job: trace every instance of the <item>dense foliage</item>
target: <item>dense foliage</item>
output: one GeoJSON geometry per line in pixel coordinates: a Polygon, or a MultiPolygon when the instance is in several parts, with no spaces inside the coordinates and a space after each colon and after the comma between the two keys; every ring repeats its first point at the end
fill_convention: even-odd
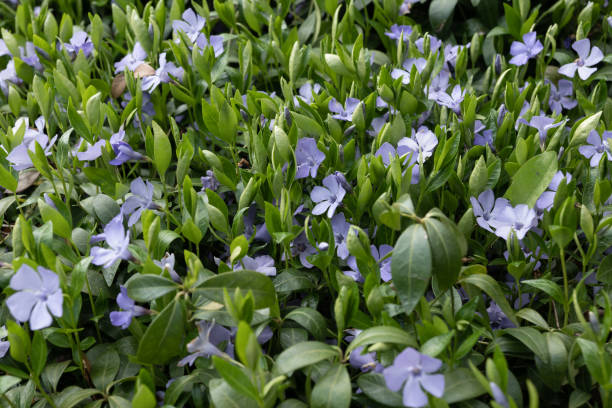
{"type": "Polygon", "coordinates": [[[607,1],[385,0],[215,0],[211,2],[104,0],[25,1],[0,3],[0,209],[1,227],[0,405],[4,407],[350,407],[462,407],[612,406],[612,305],[612,102],[607,82],[612,78],[611,23],[607,1]]]}

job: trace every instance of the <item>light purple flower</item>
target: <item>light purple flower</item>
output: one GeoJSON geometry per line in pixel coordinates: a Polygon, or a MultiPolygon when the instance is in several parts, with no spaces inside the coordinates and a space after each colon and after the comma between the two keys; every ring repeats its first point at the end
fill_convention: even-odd
{"type": "Polygon", "coordinates": [[[431,357],[420,353],[413,348],[407,348],[396,357],[393,364],[383,370],[383,374],[387,387],[391,390],[396,392],[403,388],[403,404],[407,407],[422,407],[428,404],[428,399],[424,390],[438,398],[443,396],[445,385],[445,379],[443,374],[433,374],[441,368],[442,364],[440,360],[431,357]]]}
{"type": "Polygon", "coordinates": [[[154,209],[159,208],[153,202],[153,195],[154,189],[152,184],[148,181],[143,181],[141,177],[138,177],[131,182],[130,187],[132,195],[127,198],[121,208],[121,213],[125,216],[129,216],[128,223],[128,227],[130,227],[137,223],[141,216],[142,212],[146,209],[154,209]]]}
{"type": "Polygon", "coordinates": [[[414,4],[420,1],[421,0],[404,0],[399,9],[399,14],[402,15],[409,14],[412,6],[412,4],[414,4]]]}
{"type": "Polygon", "coordinates": [[[348,235],[351,224],[347,223],[344,213],[339,213],[334,215],[331,221],[332,228],[334,236],[337,253],[338,257],[342,259],[346,259],[349,255],[348,246],[347,248],[346,239],[348,235]]]}
{"type": "Polygon", "coordinates": [[[574,99],[572,99],[573,91],[573,86],[572,82],[568,80],[563,79],[558,81],[558,88],[552,83],[550,83],[550,89],[549,106],[552,112],[557,113],[561,113],[563,109],[572,109],[577,106],[577,101],[574,99]]]}
{"type": "Polygon", "coordinates": [[[460,104],[463,100],[465,95],[465,90],[462,90],[460,85],[455,85],[450,95],[445,92],[438,92],[437,96],[435,101],[439,104],[443,106],[447,107],[452,110],[459,115],[461,112],[460,104]]]}
{"type": "Polygon", "coordinates": [[[396,156],[397,156],[397,152],[395,148],[389,143],[388,142],[384,142],[375,153],[375,157],[381,157],[382,160],[385,166],[388,166],[391,162],[392,159],[396,156]]]}
{"type": "Polygon", "coordinates": [[[602,138],[596,130],[592,130],[587,137],[587,141],[588,145],[579,146],[579,152],[586,158],[590,159],[590,167],[597,167],[604,154],[607,156],[607,160],[612,161],[612,131],[604,131],[602,138]]]}
{"type": "Polygon", "coordinates": [[[207,170],[206,173],[207,175],[201,177],[202,187],[202,191],[205,192],[207,188],[208,189],[215,191],[220,187],[220,184],[212,170],[207,170]]]}
{"type": "Polygon", "coordinates": [[[360,103],[359,99],[349,97],[346,99],[344,108],[334,97],[329,101],[328,108],[330,112],[336,113],[331,117],[333,118],[345,121],[351,121],[353,113],[360,103]]]}
{"type": "Polygon", "coordinates": [[[76,31],[73,35],[68,44],[63,44],[64,48],[72,57],[76,57],[80,50],[82,51],[85,57],[89,57],[92,53],[94,49],[94,46],[89,37],[87,33],[83,31],[76,31]]]}
{"type": "Polygon", "coordinates": [[[197,47],[201,50],[199,54],[203,54],[203,50],[209,47],[213,47],[214,56],[218,57],[222,54],[224,50],[223,41],[223,37],[219,35],[211,35],[209,40],[204,34],[200,34],[196,39],[196,43],[197,47]]]}
{"type": "Polygon", "coordinates": [[[154,261],[154,264],[158,266],[163,270],[168,271],[172,280],[177,283],[181,283],[183,281],[174,269],[175,265],[175,254],[166,253],[159,261],[154,261]]]}
{"type": "Polygon", "coordinates": [[[554,176],[546,191],[539,197],[535,205],[536,210],[540,211],[549,210],[552,208],[554,202],[554,198],[557,190],[562,180],[565,179],[568,184],[572,179],[572,175],[569,173],[565,174],[561,171],[558,171],[554,176]]]}
{"type": "MultiPolygon", "coordinates": [[[[364,349],[364,345],[356,348],[350,353],[349,360],[349,364],[354,368],[358,369],[362,372],[366,372],[373,371],[379,373],[385,368],[376,360],[376,352],[363,353],[364,349]]],[[[345,337],[346,342],[352,342],[356,336],[360,334],[362,330],[356,329],[350,329],[346,330],[350,335],[345,337]]]]}
{"type": "Polygon", "coordinates": [[[123,311],[114,311],[110,313],[111,324],[114,326],[120,327],[125,330],[130,326],[133,317],[141,316],[149,313],[149,310],[143,307],[136,305],[134,300],[129,297],[125,286],[121,285],[120,288],[120,292],[117,296],[116,301],[118,305],[123,311]]]}
{"type": "Polygon", "coordinates": [[[234,271],[243,270],[249,270],[258,272],[263,274],[267,276],[276,276],[276,269],[274,260],[271,256],[267,255],[255,256],[257,257],[244,256],[234,267],[234,271]]]}
{"type": "MultiPolygon", "coordinates": [[[[386,283],[392,279],[391,270],[391,262],[392,256],[385,258],[393,249],[393,247],[384,243],[378,248],[374,245],[370,246],[372,256],[378,265],[380,270],[380,278],[386,283]]],[[[358,267],[355,256],[350,256],[347,260],[347,265],[352,270],[342,272],[346,275],[349,276],[358,282],[363,282],[364,279],[358,267]]]]}
{"type": "Polygon", "coordinates": [[[538,132],[541,144],[545,144],[544,143],[546,139],[548,130],[559,126],[565,123],[565,121],[555,123],[555,119],[549,117],[544,115],[534,115],[528,123],[524,118],[519,118],[518,122],[529,126],[538,130],[538,132]]]}
{"type": "Polygon", "coordinates": [[[298,140],[295,152],[297,163],[296,179],[306,178],[310,175],[313,179],[316,177],[318,169],[321,164],[325,159],[326,155],[317,148],[317,144],[314,138],[302,138],[298,140]]]}
{"type": "Polygon", "coordinates": [[[412,32],[412,27],[408,25],[402,25],[394,24],[390,27],[390,31],[384,33],[386,36],[399,42],[400,37],[403,35],[403,42],[409,42],[409,37],[412,32]]]}
{"type": "Polygon", "coordinates": [[[410,83],[410,73],[402,69],[396,68],[395,68],[390,73],[391,77],[395,80],[396,79],[401,78],[402,84],[406,85],[410,83]]]}
{"type": "Polygon", "coordinates": [[[367,130],[367,132],[370,136],[375,137],[379,134],[382,129],[383,126],[388,122],[389,118],[389,111],[382,116],[372,119],[371,124],[371,128],[367,130]]]}
{"type": "Polygon", "coordinates": [[[480,226],[488,231],[493,232],[491,225],[491,221],[495,219],[497,215],[503,211],[507,207],[511,205],[508,200],[504,198],[499,198],[495,199],[493,191],[489,189],[481,192],[477,199],[471,196],[470,201],[472,205],[474,215],[478,224],[480,226]]]}
{"type": "Polygon", "coordinates": [[[486,309],[491,327],[494,330],[517,327],[515,325],[506,315],[494,301],[491,301],[490,306],[486,309]]]}
{"type": "Polygon", "coordinates": [[[5,41],[2,39],[0,39],[0,57],[5,55],[12,56],[12,55],[7,46],[6,45],[5,41]]]}
{"type": "Polygon", "coordinates": [[[441,93],[446,94],[446,91],[449,85],[450,73],[449,71],[444,69],[436,76],[432,79],[431,83],[427,89],[428,99],[433,100],[437,100],[440,94],[441,93]]]}
{"type": "Polygon", "coordinates": [[[428,158],[432,156],[436,146],[437,146],[438,142],[437,138],[433,132],[424,126],[420,126],[416,132],[413,128],[412,133],[411,139],[415,141],[416,145],[416,149],[414,151],[419,153],[420,160],[424,161],[428,158]]]}
{"type": "Polygon", "coordinates": [[[519,66],[525,65],[529,59],[535,58],[543,49],[543,45],[537,38],[537,32],[530,32],[523,35],[523,42],[514,41],[511,46],[510,53],[513,57],[509,62],[514,65],[519,66]]]}
{"type": "Polygon", "coordinates": [[[61,317],[63,313],[63,296],[58,277],[54,272],[39,265],[36,270],[26,264],[22,264],[16,274],[12,276],[10,283],[10,287],[17,292],[13,294],[6,300],[6,304],[9,310],[15,319],[20,322],[24,322],[29,321],[31,330],[37,330],[49,327],[52,323],[52,316],[61,317]]]}
{"type": "Polygon", "coordinates": [[[21,126],[25,125],[25,131],[22,143],[15,147],[7,156],[7,160],[16,171],[23,170],[34,166],[28,152],[34,152],[37,142],[43,150],[46,157],[51,154],[51,149],[57,138],[55,135],[49,142],[48,136],[44,133],[45,129],[45,118],[41,116],[35,121],[36,129],[32,129],[28,127],[28,118],[19,118],[13,128],[13,133],[17,132],[21,126]]]}
{"type": "MultiPolygon", "coordinates": [[[[436,37],[435,36],[429,35],[430,43],[430,53],[434,53],[441,47],[442,43],[442,41],[436,37]]],[[[424,54],[424,37],[421,37],[415,41],[415,45],[418,50],[423,54],[424,54]]]]}
{"type": "Polygon", "coordinates": [[[492,382],[489,383],[495,402],[505,408],[509,408],[509,404],[507,399],[505,395],[501,389],[496,383],[492,382]]]}
{"type": "Polygon", "coordinates": [[[110,164],[118,166],[128,161],[137,161],[144,160],[145,156],[139,153],[134,151],[128,143],[123,141],[119,141],[118,143],[112,145],[112,147],[116,156],[113,160],[109,161],[110,164]]]}
{"type": "Polygon", "coordinates": [[[445,62],[453,67],[455,66],[458,55],[465,47],[469,48],[471,44],[463,45],[450,45],[450,44],[445,46],[444,50],[444,54],[445,62]]]}
{"type": "MultiPolygon", "coordinates": [[[[181,31],[185,34],[192,44],[195,43],[206,23],[206,19],[201,16],[196,14],[193,9],[189,8],[183,12],[182,16],[182,20],[175,20],[172,22],[173,34],[174,35],[181,31]]],[[[178,43],[181,41],[177,39],[176,42],[178,43]]]]}
{"type": "Polygon", "coordinates": [[[302,232],[292,241],[291,246],[291,252],[292,256],[299,256],[300,262],[305,268],[310,269],[314,266],[308,261],[307,256],[313,255],[317,253],[317,249],[312,246],[308,240],[304,232],[302,232]]]}
{"type": "Polygon", "coordinates": [[[523,239],[529,230],[537,225],[537,215],[534,209],[530,208],[525,204],[520,204],[515,207],[510,206],[506,206],[488,223],[495,228],[495,234],[499,237],[503,238],[507,240],[514,233],[520,241],[523,239]]]}
{"type": "Polygon", "coordinates": [[[197,323],[199,334],[197,337],[187,344],[187,349],[190,354],[178,362],[178,366],[192,365],[198,357],[209,357],[213,355],[222,356],[224,353],[219,348],[223,342],[227,345],[229,355],[233,355],[233,345],[231,342],[231,334],[229,330],[220,325],[216,325],[214,321],[210,323],[206,321],[201,321],[197,323]]]}
{"type": "Polygon", "coordinates": [[[100,265],[105,268],[109,268],[121,259],[128,260],[131,256],[128,247],[130,241],[129,236],[129,232],[124,229],[121,212],[110,221],[104,228],[103,237],[110,248],[95,247],[91,249],[91,255],[93,256],[92,263],[95,265],[100,265]]]}
{"type": "Polygon", "coordinates": [[[296,107],[299,106],[298,100],[301,100],[308,104],[312,104],[314,100],[313,94],[314,96],[320,93],[322,89],[321,85],[317,83],[312,84],[311,82],[306,82],[300,87],[298,91],[299,95],[294,97],[294,104],[296,107]]]}
{"type": "Polygon", "coordinates": [[[488,144],[493,149],[493,134],[492,130],[486,129],[485,125],[479,120],[475,120],[474,129],[474,145],[484,146],[488,144]]]}
{"type": "Polygon", "coordinates": [[[140,42],[136,42],[134,45],[133,51],[125,56],[118,62],[114,63],[115,70],[115,74],[118,74],[119,72],[123,72],[126,70],[133,71],[144,62],[147,57],[147,53],[146,52],[141,45],[140,42]]]}
{"type": "MultiPolygon", "coordinates": [[[[76,153],[76,157],[81,161],[91,161],[96,159],[102,156],[102,150],[106,145],[106,139],[101,139],[91,145],[84,151],[76,153]]],[[[117,144],[123,140],[125,136],[125,132],[121,126],[120,130],[112,135],[109,141],[112,147],[117,144]]],[[[77,151],[80,147],[80,144],[77,149],[77,151]]]]}
{"type": "Polygon", "coordinates": [[[42,70],[43,67],[37,54],[36,53],[34,43],[29,41],[25,43],[25,47],[19,47],[21,60],[33,68],[37,70],[42,70]]]}
{"type": "Polygon", "coordinates": [[[566,64],[560,67],[558,71],[561,74],[573,78],[577,70],[579,77],[583,80],[588,79],[593,73],[597,71],[593,66],[603,60],[603,53],[596,45],[591,49],[590,39],[586,38],[581,40],[577,41],[572,44],[572,48],[577,52],[578,57],[574,62],[566,64]]]}
{"type": "Polygon", "coordinates": [[[327,217],[332,218],[337,208],[341,203],[346,193],[346,191],[340,183],[335,175],[332,174],[324,178],[322,182],[325,187],[315,186],[311,192],[310,197],[317,205],[313,208],[312,213],[316,215],[324,214],[327,210],[327,217]]]}
{"type": "Polygon", "coordinates": [[[151,92],[156,89],[157,86],[162,83],[170,83],[174,78],[181,81],[184,74],[184,71],[182,67],[178,67],[172,62],[167,62],[166,57],[166,52],[159,54],[159,66],[154,75],[143,78],[142,83],[142,88],[144,91],[151,92]]]}

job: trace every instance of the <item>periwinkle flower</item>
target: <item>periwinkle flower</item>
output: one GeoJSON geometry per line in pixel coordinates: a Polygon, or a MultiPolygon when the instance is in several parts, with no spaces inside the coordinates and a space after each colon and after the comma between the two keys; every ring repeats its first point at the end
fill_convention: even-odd
{"type": "Polygon", "coordinates": [[[523,42],[514,41],[511,46],[510,53],[513,57],[509,62],[514,65],[519,66],[525,65],[529,59],[535,58],[544,48],[541,42],[537,38],[537,32],[530,32],[523,35],[523,42]]]}
{"type": "Polygon", "coordinates": [[[129,297],[125,286],[121,285],[120,288],[120,292],[117,296],[116,301],[118,305],[122,310],[120,311],[114,311],[110,313],[111,324],[126,330],[130,325],[133,317],[141,316],[149,313],[149,310],[143,307],[136,305],[134,300],[129,297]]]}
{"type": "Polygon", "coordinates": [[[398,41],[400,40],[400,37],[402,37],[404,42],[409,42],[409,37],[412,32],[412,27],[408,25],[402,25],[394,24],[390,27],[390,31],[386,32],[385,31],[385,35],[391,39],[398,41]]]}
{"type": "Polygon", "coordinates": [[[27,41],[24,47],[19,46],[21,60],[36,70],[42,71],[43,67],[37,54],[33,42],[27,41]]]}
{"type": "Polygon", "coordinates": [[[508,200],[504,198],[499,198],[495,199],[493,191],[490,189],[481,192],[477,199],[471,196],[470,201],[472,205],[474,215],[478,224],[483,228],[490,232],[494,232],[491,224],[492,220],[507,207],[511,205],[508,200]]]}
{"type": "MultiPolygon", "coordinates": [[[[380,276],[383,282],[387,282],[392,279],[391,270],[391,258],[386,256],[394,249],[391,245],[384,244],[377,248],[374,244],[370,246],[372,256],[378,265],[380,270],[380,276]]],[[[350,271],[346,271],[343,273],[358,282],[363,282],[364,279],[358,267],[355,256],[350,256],[347,260],[347,264],[351,269],[350,271]]]]}
{"type": "Polygon", "coordinates": [[[515,325],[500,308],[494,301],[491,301],[490,306],[486,309],[491,327],[494,330],[517,327],[515,325]]]}
{"type": "Polygon", "coordinates": [[[555,195],[560,184],[564,178],[568,184],[572,179],[572,175],[569,173],[565,175],[562,171],[558,171],[554,176],[546,191],[539,197],[534,207],[539,211],[549,210],[553,207],[554,199],[555,195]]]}
{"type": "Polygon", "coordinates": [[[388,111],[385,115],[372,119],[371,124],[371,128],[367,130],[367,132],[370,136],[375,137],[379,134],[382,129],[383,126],[388,122],[389,118],[389,113],[388,111]]]}
{"type": "Polygon", "coordinates": [[[244,256],[234,267],[235,271],[244,269],[258,272],[263,274],[267,276],[276,276],[276,269],[274,260],[271,256],[267,255],[255,256],[257,257],[244,256]]]}
{"type": "Polygon", "coordinates": [[[302,232],[292,241],[291,246],[291,252],[292,256],[298,256],[301,264],[307,269],[311,269],[314,265],[309,262],[307,258],[308,256],[313,255],[317,253],[317,249],[312,246],[308,240],[304,232],[302,232]]]}
{"type": "Polygon", "coordinates": [[[596,46],[591,47],[590,40],[587,38],[572,43],[572,48],[577,52],[578,57],[574,62],[566,64],[560,67],[558,71],[559,73],[568,77],[573,78],[577,70],[579,77],[583,80],[588,79],[598,69],[596,68],[592,67],[602,61],[604,56],[601,50],[596,46]]]}
{"type": "Polygon", "coordinates": [[[558,81],[558,87],[551,83],[550,84],[550,89],[549,106],[551,110],[555,113],[561,113],[563,109],[572,109],[577,106],[577,100],[572,99],[573,91],[573,86],[572,82],[568,80],[563,79],[558,81]]]}
{"type": "Polygon", "coordinates": [[[318,149],[317,144],[314,138],[302,138],[298,140],[295,152],[297,163],[296,179],[306,178],[310,175],[313,179],[316,177],[318,169],[321,164],[325,159],[325,154],[318,149]]]}
{"type": "Polygon", "coordinates": [[[585,158],[590,159],[590,167],[597,167],[601,159],[605,153],[607,160],[612,161],[612,131],[604,131],[602,138],[596,130],[592,130],[589,134],[587,138],[588,145],[579,146],[579,151],[585,158]]]}
{"type": "Polygon", "coordinates": [[[409,14],[412,6],[412,4],[419,2],[421,0],[404,0],[399,9],[399,14],[402,15],[409,14]]]}
{"type": "MultiPolygon", "coordinates": [[[[436,37],[431,35],[429,35],[430,43],[430,53],[434,53],[441,47],[442,43],[442,41],[436,37]]],[[[418,50],[423,54],[424,54],[424,37],[421,37],[415,41],[415,45],[418,50]]]]}
{"type": "Polygon", "coordinates": [[[146,77],[142,80],[142,88],[144,91],[151,92],[157,88],[161,83],[169,83],[175,78],[181,82],[184,72],[183,67],[178,67],[172,62],[167,62],[166,57],[166,52],[159,54],[159,66],[154,75],[146,77]]]}
{"type": "Polygon", "coordinates": [[[351,224],[347,223],[344,213],[338,213],[333,216],[331,220],[332,230],[334,235],[335,243],[336,248],[338,257],[342,259],[346,259],[349,255],[346,239],[348,235],[351,224]]]}
{"type": "MultiPolygon", "coordinates": [[[[379,373],[385,368],[376,360],[376,353],[374,352],[363,353],[364,349],[364,345],[354,349],[349,356],[349,364],[354,368],[358,369],[362,372],[368,372],[373,371],[379,373]]],[[[362,330],[356,329],[350,329],[346,330],[350,335],[345,337],[346,342],[352,342],[356,336],[360,334],[362,330]]]]}
{"type": "Polygon", "coordinates": [[[520,204],[515,207],[510,206],[506,206],[488,223],[495,228],[495,234],[499,237],[507,240],[511,234],[515,234],[519,240],[522,240],[530,229],[537,225],[537,215],[534,209],[530,208],[525,204],[520,204]]]}
{"type": "Polygon", "coordinates": [[[16,72],[14,60],[10,60],[7,64],[4,70],[0,71],[0,88],[5,96],[8,96],[8,91],[9,83],[14,83],[12,84],[18,85],[22,83],[22,80],[18,77],[16,72]]]}
{"type": "Polygon", "coordinates": [[[386,385],[389,389],[396,392],[402,390],[404,407],[422,407],[428,404],[428,399],[425,391],[439,398],[444,394],[445,382],[444,374],[433,374],[440,369],[442,365],[442,361],[420,353],[413,348],[407,348],[396,357],[393,364],[382,371],[386,385]]]}
{"type": "Polygon", "coordinates": [[[294,97],[294,105],[299,106],[298,100],[301,100],[308,104],[312,104],[314,100],[313,96],[319,94],[322,89],[321,85],[317,83],[312,84],[311,82],[306,82],[300,87],[298,91],[299,95],[294,97]]]}
{"type": "Polygon", "coordinates": [[[139,66],[144,63],[147,56],[146,52],[141,45],[140,42],[136,42],[132,51],[125,56],[118,62],[114,63],[115,71],[115,75],[126,70],[133,71],[139,66]]]}
{"type": "Polygon", "coordinates": [[[493,149],[493,134],[492,130],[486,129],[485,125],[479,120],[475,120],[474,129],[474,145],[484,146],[488,144],[493,149]]]}
{"type": "Polygon", "coordinates": [[[128,161],[136,161],[145,160],[145,156],[133,150],[133,149],[128,143],[123,141],[120,141],[115,144],[112,144],[112,147],[116,156],[113,160],[109,161],[110,164],[118,166],[128,161]]]}
{"type": "Polygon", "coordinates": [[[208,39],[204,34],[200,34],[196,39],[196,43],[197,47],[201,50],[199,54],[203,54],[203,50],[209,47],[213,47],[214,56],[218,57],[222,54],[224,50],[223,41],[223,37],[219,35],[212,35],[208,39]]]}
{"type": "Polygon", "coordinates": [[[319,215],[325,213],[327,210],[327,217],[332,218],[337,208],[341,203],[346,193],[346,191],[340,183],[337,177],[333,174],[324,178],[322,182],[325,187],[317,186],[314,187],[310,195],[313,202],[317,203],[311,212],[315,215],[319,215]]]}
{"type": "Polygon", "coordinates": [[[460,85],[455,85],[450,95],[445,92],[439,92],[436,97],[435,101],[439,104],[448,108],[452,110],[459,115],[461,111],[460,105],[464,98],[465,94],[465,90],[462,90],[460,85]]]}
{"type": "Polygon", "coordinates": [[[216,325],[214,321],[210,323],[206,321],[201,321],[197,323],[199,335],[187,344],[187,349],[190,354],[178,362],[178,366],[192,365],[198,357],[209,357],[213,355],[221,356],[225,353],[218,348],[224,343],[227,345],[229,356],[233,355],[233,346],[231,343],[231,334],[229,330],[220,325],[216,325]]]}
{"type": "Polygon", "coordinates": [[[541,144],[545,144],[544,143],[546,139],[548,130],[559,126],[566,122],[563,121],[555,123],[555,119],[549,117],[544,115],[534,115],[528,123],[524,118],[519,118],[518,121],[519,122],[527,125],[538,130],[538,132],[541,144]]]}
{"type": "MultiPolygon", "coordinates": [[[[76,153],[77,159],[81,161],[91,161],[96,159],[102,156],[102,150],[106,145],[106,139],[101,139],[91,145],[84,151],[76,153]]],[[[112,147],[120,142],[125,138],[125,132],[122,127],[118,132],[111,135],[111,137],[109,141],[112,147]]]]}
{"type": "Polygon", "coordinates": [[[125,216],[129,216],[128,225],[130,227],[137,223],[141,216],[142,212],[146,209],[154,209],[158,207],[153,202],[153,194],[154,190],[153,185],[148,181],[144,181],[140,176],[131,182],[130,187],[132,195],[127,198],[121,208],[121,213],[125,216]]]}
{"type": "Polygon", "coordinates": [[[444,58],[446,63],[451,65],[451,68],[455,66],[458,55],[464,48],[469,48],[471,44],[466,44],[468,45],[446,45],[444,49],[444,58]]]}
{"type": "Polygon", "coordinates": [[[501,389],[496,383],[490,381],[489,386],[490,384],[492,394],[495,402],[505,408],[509,408],[509,404],[507,399],[505,395],[501,389]]]}
{"type": "MultiPolygon", "coordinates": [[[[203,17],[195,13],[193,9],[189,8],[183,12],[182,16],[182,20],[176,20],[172,21],[173,35],[175,35],[179,32],[183,32],[191,42],[192,44],[195,43],[206,23],[206,19],[203,17]]],[[[177,38],[176,42],[179,43],[180,42],[177,38]]]]}
{"type": "Polygon", "coordinates": [[[432,79],[431,83],[427,89],[428,99],[433,100],[437,100],[441,92],[442,93],[446,94],[446,91],[449,85],[450,73],[448,70],[443,70],[432,79]]]}
{"type": "Polygon", "coordinates": [[[345,121],[351,121],[353,113],[360,103],[359,99],[348,97],[345,102],[345,104],[343,107],[334,97],[329,101],[328,108],[330,112],[333,112],[332,118],[345,121]]]}
{"type": "Polygon", "coordinates": [[[32,129],[28,127],[28,118],[21,118],[17,120],[12,132],[16,133],[22,125],[26,128],[22,142],[11,151],[6,158],[17,172],[34,166],[28,152],[34,152],[38,142],[46,157],[51,154],[51,149],[57,138],[55,135],[50,142],[48,136],[44,133],[45,127],[45,118],[41,116],[35,121],[36,129],[32,129]]]}
{"type": "Polygon", "coordinates": [[[128,249],[130,240],[129,237],[129,232],[124,229],[121,212],[109,222],[104,228],[103,237],[110,248],[95,247],[91,249],[91,255],[93,256],[92,263],[95,265],[100,265],[105,268],[109,268],[121,259],[126,260],[130,259],[131,255],[128,249]]]}
{"type": "Polygon", "coordinates": [[[94,46],[87,33],[83,31],[75,31],[69,43],[63,45],[65,50],[73,57],[76,57],[80,50],[82,51],[85,57],[89,57],[92,53],[94,49],[94,46]]]}
{"type": "Polygon", "coordinates": [[[0,39],[0,57],[5,55],[12,56],[12,55],[5,42],[3,39],[0,39]]]}
{"type": "Polygon", "coordinates": [[[154,261],[154,264],[161,268],[163,270],[168,271],[172,280],[177,283],[181,283],[182,280],[175,270],[175,254],[166,253],[159,261],[154,261]]]}
{"type": "Polygon", "coordinates": [[[208,189],[215,191],[220,187],[220,184],[212,170],[207,170],[206,172],[206,176],[202,176],[201,178],[202,186],[202,191],[204,192],[208,189]]]}
{"type": "Polygon", "coordinates": [[[391,71],[390,75],[394,80],[400,78],[401,78],[402,84],[406,85],[410,83],[410,73],[405,70],[397,68],[395,68],[391,71]]]}
{"type": "Polygon", "coordinates": [[[437,146],[438,142],[436,135],[430,130],[424,126],[420,126],[416,131],[412,128],[412,134],[411,139],[415,141],[416,147],[415,152],[419,153],[420,160],[424,161],[428,158],[432,156],[436,146],[437,146]]]}
{"type": "Polygon", "coordinates": [[[17,292],[8,297],[6,304],[9,310],[15,319],[20,322],[24,322],[29,321],[31,330],[37,330],[49,327],[52,323],[52,316],[61,317],[63,313],[63,296],[58,277],[54,272],[39,265],[36,270],[26,264],[22,264],[16,274],[12,276],[10,283],[10,287],[17,292]]]}

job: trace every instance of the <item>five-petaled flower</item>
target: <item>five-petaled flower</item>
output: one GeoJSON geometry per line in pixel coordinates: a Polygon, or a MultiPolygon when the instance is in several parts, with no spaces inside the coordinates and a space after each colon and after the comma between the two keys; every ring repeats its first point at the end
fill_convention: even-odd
{"type": "Polygon", "coordinates": [[[24,322],[29,321],[30,329],[37,330],[45,328],[50,326],[52,322],[52,316],[61,317],[63,313],[63,296],[58,276],[52,271],[39,265],[36,270],[26,264],[22,264],[18,271],[10,280],[10,287],[17,292],[13,294],[6,300],[6,304],[9,310],[18,322],[24,322]]]}
{"type": "Polygon", "coordinates": [[[592,130],[587,137],[587,145],[579,146],[579,151],[582,155],[590,160],[590,167],[597,167],[601,159],[605,154],[608,161],[612,161],[612,131],[604,131],[602,138],[596,130],[592,130]]]}
{"type": "Polygon", "coordinates": [[[396,357],[393,364],[382,371],[387,387],[393,391],[398,391],[402,388],[403,400],[403,404],[407,407],[422,407],[428,404],[428,399],[425,391],[439,398],[444,394],[445,382],[444,374],[433,374],[441,368],[442,364],[440,360],[431,357],[420,353],[413,348],[407,348],[396,357]]]}
{"type": "Polygon", "coordinates": [[[64,44],[64,48],[72,57],[76,57],[79,52],[82,51],[85,57],[89,57],[92,53],[94,49],[94,46],[87,33],[83,31],[76,31],[68,43],[64,44]]]}
{"type": "Polygon", "coordinates": [[[209,357],[213,355],[221,356],[225,353],[219,348],[224,342],[226,345],[226,350],[228,355],[233,356],[233,345],[231,342],[231,332],[222,326],[216,325],[214,321],[211,323],[203,320],[197,323],[199,335],[187,344],[187,349],[190,354],[178,362],[178,366],[192,365],[198,357],[209,357]]]}
{"type": "Polygon", "coordinates": [[[329,111],[334,113],[333,118],[345,121],[351,121],[353,113],[360,103],[359,99],[349,97],[346,99],[344,107],[333,97],[329,102],[328,107],[329,111]]]}
{"type": "Polygon", "coordinates": [[[386,32],[385,31],[385,35],[391,39],[398,41],[402,38],[404,42],[409,42],[409,37],[412,32],[412,27],[408,25],[402,25],[394,24],[390,27],[390,31],[386,32]]]}
{"type": "Polygon", "coordinates": [[[149,310],[143,307],[136,305],[134,300],[129,297],[125,286],[121,285],[120,288],[120,292],[117,296],[116,301],[118,305],[122,310],[120,311],[114,311],[110,313],[110,318],[112,325],[126,329],[130,326],[133,317],[141,316],[149,313],[149,310]]]}
{"type": "Polygon", "coordinates": [[[153,202],[154,186],[148,181],[144,181],[140,176],[131,182],[130,187],[132,195],[127,198],[121,208],[121,211],[124,216],[129,216],[128,223],[129,227],[133,226],[140,219],[142,212],[146,209],[154,209],[159,208],[153,202]]]}
{"type": "Polygon", "coordinates": [[[572,48],[577,52],[578,58],[572,62],[564,65],[559,68],[558,72],[563,75],[573,78],[577,70],[579,77],[583,80],[588,79],[598,69],[593,67],[595,65],[602,61],[604,56],[601,50],[596,46],[591,47],[590,40],[587,38],[572,43],[572,48]]]}
{"type": "Polygon", "coordinates": [[[511,46],[510,52],[513,57],[509,62],[514,65],[521,66],[527,63],[529,59],[535,58],[544,48],[541,42],[537,38],[536,32],[530,32],[523,35],[523,42],[514,41],[511,46]]]}
{"type": "Polygon", "coordinates": [[[327,211],[327,217],[332,218],[337,208],[341,203],[346,193],[346,192],[336,176],[332,174],[324,178],[322,182],[325,187],[317,186],[314,187],[310,195],[313,202],[318,204],[313,208],[312,213],[316,215],[320,215],[327,211]]]}
{"type": "Polygon", "coordinates": [[[130,259],[131,255],[128,249],[130,240],[129,237],[129,230],[125,231],[122,220],[124,216],[120,213],[110,221],[104,228],[104,232],[97,237],[101,238],[106,241],[106,242],[110,248],[95,247],[91,249],[91,255],[93,256],[92,263],[95,265],[100,265],[105,268],[109,268],[121,259],[126,260],[130,259]]]}
{"type": "Polygon", "coordinates": [[[311,138],[302,138],[298,140],[295,152],[297,163],[296,179],[305,178],[310,176],[315,179],[319,167],[325,158],[325,154],[318,149],[315,139],[311,138]]]}

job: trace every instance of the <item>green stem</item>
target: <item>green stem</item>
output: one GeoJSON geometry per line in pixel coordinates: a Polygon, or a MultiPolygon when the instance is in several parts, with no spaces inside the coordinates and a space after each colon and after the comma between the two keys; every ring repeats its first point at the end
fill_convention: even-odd
{"type": "Polygon", "coordinates": [[[563,248],[560,248],[560,255],[562,272],[563,276],[564,294],[564,320],[563,327],[567,326],[568,322],[569,306],[569,292],[567,272],[565,262],[565,257],[563,248]]]}

